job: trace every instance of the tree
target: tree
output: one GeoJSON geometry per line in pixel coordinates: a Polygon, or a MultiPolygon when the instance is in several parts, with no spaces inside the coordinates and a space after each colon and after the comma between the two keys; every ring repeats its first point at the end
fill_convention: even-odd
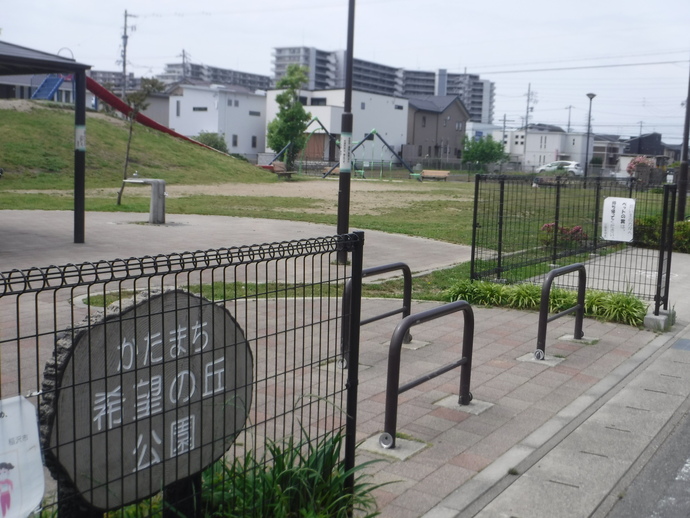
{"type": "MultiPolygon", "coordinates": [[[[137,114],[141,111],[146,109],[150,105],[146,101],[148,97],[151,93],[164,91],[166,85],[159,80],[154,78],[142,78],[141,82],[141,86],[139,90],[128,95],[126,100],[131,108],[130,112],[126,115],[129,122],[129,130],[123,174],[123,180],[127,180],[127,173],[130,155],[131,143],[133,135],[134,124],[137,114]]],[[[117,205],[121,205],[121,199],[125,184],[123,183],[118,193],[117,201],[117,205]]]]}
{"type": "Polygon", "coordinates": [[[468,162],[480,164],[483,167],[490,163],[499,162],[507,160],[507,156],[503,150],[503,145],[499,142],[494,141],[492,137],[488,137],[475,140],[465,137],[464,149],[462,157],[464,162],[468,162]]]}
{"type": "Polygon", "coordinates": [[[202,131],[198,136],[194,137],[196,141],[206,145],[224,153],[228,154],[229,152],[226,141],[221,134],[215,133],[202,131]]]}
{"type": "Polygon", "coordinates": [[[279,151],[289,144],[289,148],[285,152],[286,169],[292,171],[295,159],[301,150],[306,146],[307,138],[305,133],[311,114],[305,111],[299,100],[299,88],[308,81],[307,68],[296,65],[289,65],[285,74],[276,84],[277,88],[286,90],[276,96],[276,101],[279,107],[278,115],[268,124],[267,143],[272,150],[279,151]]]}

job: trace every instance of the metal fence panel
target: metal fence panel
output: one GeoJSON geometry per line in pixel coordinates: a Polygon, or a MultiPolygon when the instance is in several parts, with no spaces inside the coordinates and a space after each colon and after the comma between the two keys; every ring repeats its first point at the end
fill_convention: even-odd
{"type": "MultiPolygon", "coordinates": [[[[160,515],[162,488],[190,480],[204,487],[201,504],[208,507],[212,499],[227,498],[226,507],[248,486],[258,495],[261,489],[257,471],[296,450],[306,452],[337,434],[353,435],[356,400],[356,370],[350,383],[355,385],[355,399],[348,402],[348,372],[339,367],[341,321],[345,315],[358,331],[360,314],[342,306],[342,291],[347,282],[361,283],[362,233],[340,236],[224,249],[0,272],[0,399],[25,395],[39,410],[43,452],[52,477],[44,507],[49,514],[58,509],[60,516],[93,516],[143,500],[128,516],[160,515]],[[342,249],[352,252],[354,267],[338,263],[337,255],[342,249]],[[286,438],[295,438],[286,449],[281,444],[286,438]],[[237,478],[244,480],[245,488],[239,488],[237,478]]],[[[254,504],[243,511],[248,516],[265,516],[266,510],[259,498],[250,499],[254,504]]],[[[354,441],[337,453],[351,467],[354,462],[354,441]]],[[[166,494],[167,498],[184,509],[192,497],[166,494]]],[[[357,354],[358,346],[350,342],[350,354],[357,354]]],[[[347,363],[358,365],[356,356],[347,363]]]]}
{"type": "MultiPolygon", "coordinates": [[[[550,177],[538,179],[533,176],[513,175],[508,176],[478,175],[476,179],[471,279],[510,283],[529,282],[541,284],[551,269],[580,262],[586,263],[588,289],[631,293],[643,299],[653,300],[655,296],[664,203],[663,187],[650,187],[639,182],[604,178],[550,177]],[[636,202],[634,226],[636,238],[630,243],[606,241],[601,236],[602,206],[607,197],[633,198],[636,202]]],[[[559,277],[557,285],[573,289],[577,286],[577,275],[559,277]]]]}

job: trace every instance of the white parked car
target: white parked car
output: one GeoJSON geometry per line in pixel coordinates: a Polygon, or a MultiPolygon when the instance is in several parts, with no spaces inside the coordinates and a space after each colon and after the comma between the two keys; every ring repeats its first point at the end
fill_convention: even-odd
{"type": "Polygon", "coordinates": [[[541,166],[537,169],[537,173],[552,172],[561,173],[565,173],[571,175],[579,176],[583,176],[584,172],[580,164],[580,163],[572,161],[556,161],[541,166]]]}

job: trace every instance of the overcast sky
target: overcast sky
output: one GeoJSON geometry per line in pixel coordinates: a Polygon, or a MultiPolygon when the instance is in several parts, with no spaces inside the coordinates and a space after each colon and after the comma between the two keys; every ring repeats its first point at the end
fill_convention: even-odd
{"type": "MultiPolygon", "coordinates": [[[[592,131],[630,136],[657,131],[668,144],[681,142],[690,68],[690,0],[541,0],[468,2],[461,0],[356,0],[354,57],[400,68],[475,73],[495,83],[495,123],[501,125],[505,115],[508,127],[520,127],[526,114],[528,84],[537,98],[529,122],[555,124],[567,129],[569,117],[573,131],[586,131],[590,92],[597,94],[592,103],[592,131]]],[[[120,70],[125,9],[133,15],[127,49],[128,70],[141,77],[161,73],[166,63],[180,62],[183,49],[193,62],[272,76],[272,48],[287,46],[309,46],[329,51],[346,48],[348,0],[208,0],[201,2],[148,0],[95,2],[91,0],[40,0],[29,2],[3,0],[0,9],[0,40],[73,58],[98,70],[120,70]]]]}

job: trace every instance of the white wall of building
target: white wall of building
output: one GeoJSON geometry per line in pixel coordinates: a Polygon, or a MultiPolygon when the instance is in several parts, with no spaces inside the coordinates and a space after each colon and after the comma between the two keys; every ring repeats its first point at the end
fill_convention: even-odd
{"type": "MultiPolygon", "coordinates": [[[[357,91],[353,91],[352,100],[353,126],[353,140],[358,142],[374,128],[396,152],[399,152],[407,137],[407,121],[409,108],[407,99],[357,91]]],[[[302,91],[300,95],[307,98],[307,104],[304,109],[314,117],[317,117],[330,133],[339,135],[341,131],[341,118],[344,108],[344,89],[336,90],[302,91]],[[326,104],[317,106],[311,105],[311,99],[318,99],[326,104]]],[[[267,91],[266,104],[266,125],[275,118],[278,112],[278,106],[275,98],[282,91],[278,90],[267,91]]]]}
{"type": "Polygon", "coordinates": [[[204,132],[223,134],[230,153],[237,153],[249,156],[258,154],[265,149],[266,100],[264,93],[252,93],[214,86],[180,85],[170,97],[168,109],[169,127],[181,134],[192,137],[204,132]]]}
{"type": "MultiPolygon", "coordinates": [[[[505,151],[510,157],[511,162],[522,163],[524,171],[529,172],[544,164],[559,160],[566,160],[578,162],[584,167],[586,151],[586,133],[570,133],[535,131],[527,133],[527,142],[525,147],[525,132],[523,128],[519,130],[505,130],[505,140],[503,130],[496,130],[492,133],[495,141],[504,141],[505,151]]],[[[589,148],[589,158],[593,157],[593,138],[590,137],[589,148]]]]}

